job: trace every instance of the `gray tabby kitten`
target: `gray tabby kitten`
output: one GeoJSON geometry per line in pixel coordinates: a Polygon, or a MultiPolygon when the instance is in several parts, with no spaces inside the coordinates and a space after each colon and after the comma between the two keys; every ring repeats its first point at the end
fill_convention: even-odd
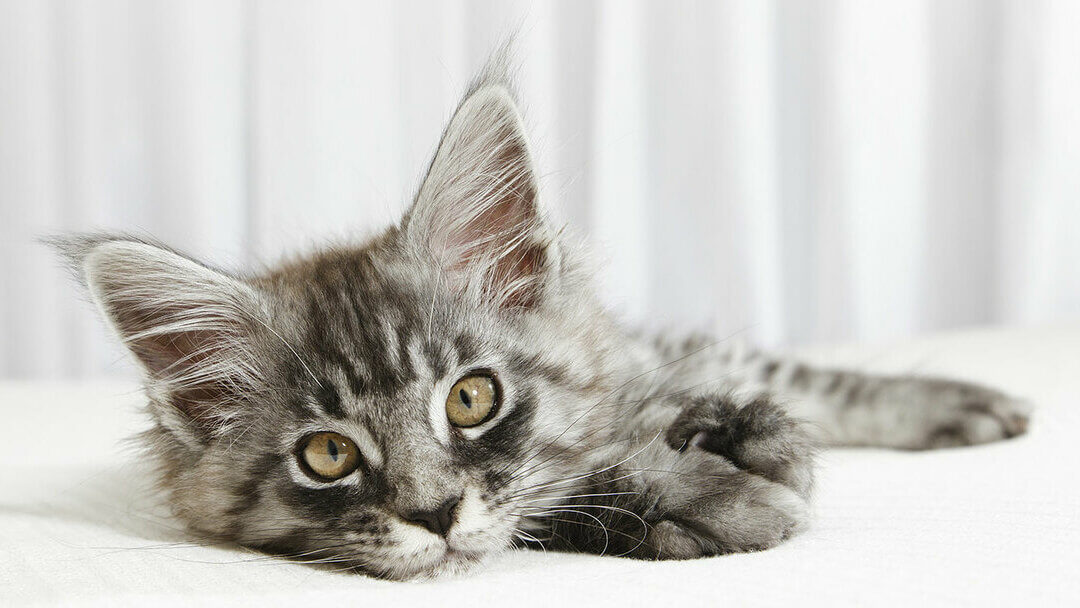
{"type": "Polygon", "coordinates": [[[510,546],[533,546],[657,559],[680,559],[769,548],[807,527],[815,445],[836,445],[924,449],[998,441],[1026,431],[1028,406],[990,388],[948,380],[877,376],[811,367],[705,338],[646,337],[626,331],[600,306],[576,251],[544,220],[528,145],[512,94],[502,79],[489,75],[475,83],[448,126],[413,205],[399,223],[368,242],[331,248],[253,276],[232,276],[157,244],[121,236],[81,236],[59,243],[111,326],[142,365],[153,428],[144,437],[176,514],[200,537],[228,541],[304,561],[331,562],[381,577],[400,579],[456,571],[510,546]]]}

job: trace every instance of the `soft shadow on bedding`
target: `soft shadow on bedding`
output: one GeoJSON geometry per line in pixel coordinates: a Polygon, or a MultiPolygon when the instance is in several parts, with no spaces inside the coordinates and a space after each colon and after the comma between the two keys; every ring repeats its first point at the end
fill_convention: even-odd
{"type": "Polygon", "coordinates": [[[96,468],[86,467],[73,471],[69,466],[51,476],[48,470],[35,475],[43,487],[34,488],[19,499],[0,499],[0,516],[18,518],[39,518],[44,534],[51,539],[76,549],[115,551],[205,546],[219,543],[199,541],[171,515],[167,506],[153,484],[153,473],[147,468],[130,464],[126,465],[96,468]],[[62,537],[52,523],[73,524],[104,529],[80,533],[65,526],[62,537]],[[115,545],[101,545],[102,532],[111,532],[109,540],[124,543],[115,545]]]}
{"type": "MultiPolygon", "coordinates": [[[[200,537],[172,516],[162,494],[154,485],[154,472],[146,467],[128,464],[108,467],[36,471],[34,478],[43,480],[39,485],[25,492],[13,492],[0,497],[0,519],[11,519],[31,528],[35,537],[60,544],[72,551],[72,557],[78,559],[86,556],[85,551],[96,557],[129,552],[147,552],[182,561],[222,565],[258,562],[279,564],[287,561],[304,562],[306,567],[348,575],[352,569],[332,564],[308,563],[303,560],[267,554],[226,541],[200,537]],[[207,554],[208,547],[228,552],[207,554]]],[[[31,477],[19,475],[20,481],[31,477]]]]}

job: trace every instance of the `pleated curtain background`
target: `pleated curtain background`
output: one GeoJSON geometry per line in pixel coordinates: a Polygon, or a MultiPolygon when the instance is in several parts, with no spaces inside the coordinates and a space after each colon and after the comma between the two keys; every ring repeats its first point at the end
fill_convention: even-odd
{"type": "Polygon", "coordinates": [[[1014,0],[646,2],[638,1],[283,2],[279,1],[0,1],[0,376],[73,377],[131,373],[123,355],[36,236],[61,231],[109,228],[148,234],[229,269],[258,267],[327,239],[354,238],[393,221],[409,200],[460,93],[497,41],[517,30],[520,87],[543,178],[543,196],[554,217],[594,240],[605,298],[627,319],[659,328],[698,327],[772,344],[849,340],[878,341],[936,329],[981,325],[1054,323],[1080,316],[1080,3],[1014,0]]]}

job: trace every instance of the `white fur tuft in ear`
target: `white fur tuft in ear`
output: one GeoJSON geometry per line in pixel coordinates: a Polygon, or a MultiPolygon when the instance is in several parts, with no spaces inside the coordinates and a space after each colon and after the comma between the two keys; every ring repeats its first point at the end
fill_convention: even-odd
{"type": "Polygon", "coordinates": [[[537,179],[520,115],[508,89],[499,83],[480,86],[463,101],[448,126],[413,206],[405,220],[405,227],[411,238],[422,243],[452,280],[501,307],[531,307],[539,301],[546,280],[554,279],[552,269],[558,265],[558,253],[554,237],[545,225],[539,208],[537,179]]]}
{"type": "Polygon", "coordinates": [[[125,344],[146,370],[149,390],[156,400],[165,399],[187,418],[209,431],[222,430],[237,413],[233,405],[257,386],[258,375],[252,355],[251,340],[254,330],[262,324],[259,298],[253,287],[163,248],[133,240],[105,240],[98,242],[83,240],[84,246],[64,248],[79,266],[93,299],[125,344]]]}

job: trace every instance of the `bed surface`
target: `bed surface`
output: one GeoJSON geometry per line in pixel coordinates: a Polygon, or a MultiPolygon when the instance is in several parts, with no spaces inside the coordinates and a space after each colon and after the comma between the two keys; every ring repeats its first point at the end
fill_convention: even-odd
{"type": "Polygon", "coordinates": [[[0,445],[0,605],[47,604],[160,605],[189,604],[270,605],[341,601],[363,606],[682,605],[957,605],[1075,605],[1080,597],[1080,454],[1080,325],[1041,329],[972,331],[940,335],[887,346],[806,349],[803,358],[816,363],[855,365],[863,369],[947,375],[987,383],[1031,400],[1037,407],[1029,435],[1000,444],[928,453],[900,453],[877,450],[834,450],[821,457],[814,524],[808,532],[772,551],[683,562],[643,562],[616,558],[522,551],[502,555],[467,577],[419,583],[393,583],[276,560],[235,548],[190,545],[147,486],[147,474],[123,439],[144,427],[137,410],[142,397],[132,384],[0,383],[0,402],[5,440],[0,445]]]}

